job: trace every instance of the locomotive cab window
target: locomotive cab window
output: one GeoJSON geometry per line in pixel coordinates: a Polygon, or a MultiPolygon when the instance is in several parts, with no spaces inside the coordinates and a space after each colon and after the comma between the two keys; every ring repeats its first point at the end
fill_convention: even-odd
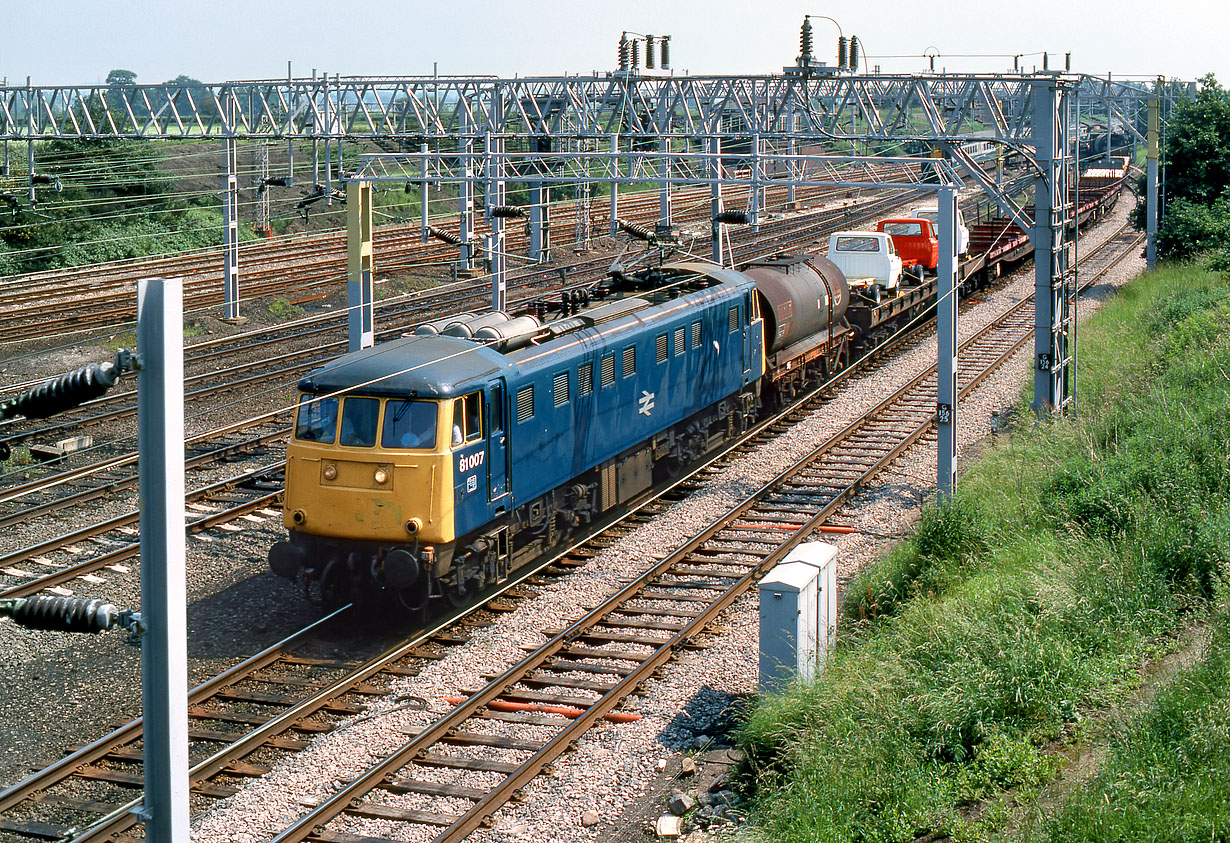
{"type": "Polygon", "coordinates": [[[332,443],[336,437],[337,423],[338,401],[335,397],[318,398],[311,395],[301,395],[295,430],[295,438],[305,441],[332,443]]]}
{"type": "Polygon", "coordinates": [[[380,402],[377,398],[348,397],[343,401],[341,431],[339,445],[351,447],[371,447],[375,445],[380,402]]]}
{"type": "Polygon", "coordinates": [[[480,439],[482,432],[481,418],[482,414],[482,396],[481,392],[475,392],[458,399],[454,403],[454,412],[452,428],[452,446],[456,447],[480,439]]]}
{"type": "Polygon", "coordinates": [[[389,399],[385,405],[381,438],[381,447],[389,448],[434,449],[436,442],[437,402],[389,399]]]}

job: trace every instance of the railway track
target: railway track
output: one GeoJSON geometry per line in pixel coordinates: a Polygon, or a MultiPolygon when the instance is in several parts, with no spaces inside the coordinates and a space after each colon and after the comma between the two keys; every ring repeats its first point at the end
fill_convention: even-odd
{"type": "MultiPolygon", "coordinates": [[[[81,559],[80,553],[90,551],[90,543],[116,531],[127,531],[136,520],[135,511],[0,555],[0,597],[21,597],[53,587],[63,594],[69,581],[121,563],[135,555],[139,546],[123,533],[111,540],[124,548],[81,559]],[[52,570],[35,571],[35,566],[52,570]]],[[[136,451],[119,448],[118,452],[90,465],[66,469],[0,490],[0,526],[12,527],[49,514],[68,511],[137,487],[136,451]]],[[[187,469],[197,469],[242,457],[252,463],[263,459],[270,448],[279,448],[290,431],[283,413],[258,414],[239,424],[228,424],[188,438],[187,469]]],[[[188,399],[198,402],[252,382],[267,389],[271,380],[289,389],[306,370],[345,350],[343,341],[313,347],[307,362],[300,351],[263,358],[258,364],[195,374],[185,381],[188,399]],[[221,376],[229,378],[220,384],[206,383],[221,376]]],[[[203,505],[220,494],[247,494],[277,483],[284,462],[269,465],[257,464],[236,477],[206,485],[187,496],[188,505],[203,505]]],[[[89,425],[112,425],[136,415],[132,392],[109,395],[85,405],[89,425]]],[[[805,226],[769,226],[760,234],[773,244],[772,252],[783,247],[784,229],[788,227],[800,238],[810,238],[834,225],[832,213],[819,215],[805,226]]],[[[70,419],[37,428],[26,436],[48,438],[81,431],[82,418],[70,419]]],[[[413,318],[440,307],[435,299],[404,311],[413,320],[383,329],[395,335],[416,323],[413,318]]],[[[267,494],[256,505],[243,501],[228,509],[238,518],[270,505],[267,494]]],[[[878,215],[895,197],[886,197],[859,208],[857,219],[878,215]]],[[[190,531],[198,532],[216,525],[220,516],[211,516],[189,524],[190,531]]],[[[747,254],[765,254],[764,247],[750,241],[740,247],[747,254]]],[[[314,335],[327,329],[317,326],[305,334],[314,335]]],[[[22,436],[9,436],[8,443],[24,441],[22,436]]]]}
{"type": "MultiPolygon", "coordinates": [[[[222,303],[223,252],[220,248],[180,255],[38,273],[13,278],[0,293],[0,342],[21,341],[33,329],[40,332],[123,328],[135,318],[134,293],[137,279],[154,276],[183,278],[185,311],[191,313],[215,307],[222,303]]],[[[243,244],[239,258],[242,269],[241,294],[246,299],[283,295],[303,300],[333,292],[347,273],[345,231],[321,233],[243,244]]],[[[388,225],[375,230],[375,247],[382,273],[394,273],[445,265],[456,259],[456,247],[435,241],[422,242],[419,225],[388,225]]],[[[709,190],[697,188],[674,193],[679,223],[692,223],[709,216],[709,190]]],[[[643,222],[656,220],[658,197],[655,192],[629,195],[620,201],[620,213],[627,219],[643,222]]],[[[575,209],[567,203],[555,212],[554,223],[557,229],[575,226],[575,209]]],[[[798,189],[802,201],[820,201],[838,194],[835,188],[798,189]]],[[[525,249],[529,237],[515,228],[509,232],[509,250],[525,249]]],[[[593,226],[603,231],[610,225],[605,206],[592,215],[593,226]]],[[[769,203],[785,204],[786,187],[770,188],[769,203]]],[[[726,199],[734,205],[747,197],[736,193],[726,199]]],[[[481,229],[474,236],[481,241],[481,229]]]]}
{"type": "MultiPolygon", "coordinates": [[[[847,428],[719,520],[686,541],[583,620],[555,633],[547,644],[473,693],[444,718],[409,739],[397,754],[346,786],[335,799],[318,806],[277,840],[345,841],[345,831],[328,831],[328,824],[352,816],[431,826],[440,832],[438,839],[458,839],[488,821],[496,810],[651,674],[714,619],[797,542],[802,541],[878,470],[898,459],[908,445],[932,435],[934,396],[934,370],[920,375],[876,408],[874,419],[847,428]],[[490,788],[432,779],[439,770],[480,772],[501,782],[490,788]],[[575,720],[554,712],[500,711],[508,706],[569,706],[581,712],[575,720]],[[546,740],[518,738],[514,732],[527,726],[554,731],[546,740]],[[468,811],[424,807],[423,801],[468,802],[468,811]],[[466,758],[464,747],[483,748],[481,757],[466,758]],[[403,768],[408,757],[416,759],[412,769],[403,768]]],[[[109,781],[119,788],[136,786],[138,723],[129,743],[118,744],[110,736],[87,748],[92,760],[73,755],[0,795],[0,829],[23,841],[72,831],[74,826],[95,825],[72,840],[117,839],[136,822],[123,803],[73,796],[83,782],[109,781]],[[73,778],[72,768],[127,771],[106,774],[73,778]]],[[[319,722],[266,712],[241,718],[216,717],[195,731],[193,780],[196,794],[220,796],[231,791],[205,774],[208,769],[223,780],[255,776],[268,765],[245,761],[264,743],[245,732],[226,744],[219,722],[238,732],[252,726],[292,753],[316,727],[289,724],[319,722]]],[[[963,344],[960,379],[963,395],[1032,336],[1032,305],[1024,303],[963,344]]],[[[323,670],[322,664],[269,670],[266,654],[252,659],[257,677],[280,691],[282,711],[307,711],[289,697],[340,699],[338,687],[386,687],[369,681],[384,669],[374,660],[332,682],[278,681],[282,671],[323,670]]],[[[450,643],[459,639],[435,629],[388,654],[386,676],[406,678],[407,657],[430,658],[443,650],[431,649],[432,636],[450,643]]],[[[744,440],[753,446],[786,422],[785,416],[762,424],[744,440]]],[[[561,571],[581,564],[594,551],[581,548],[553,563],[561,571]]],[[[247,681],[239,668],[208,684],[229,687],[247,681]]],[[[252,693],[233,692],[249,706],[257,705],[252,693]]],[[[211,705],[200,711],[219,714],[211,705]]]]}

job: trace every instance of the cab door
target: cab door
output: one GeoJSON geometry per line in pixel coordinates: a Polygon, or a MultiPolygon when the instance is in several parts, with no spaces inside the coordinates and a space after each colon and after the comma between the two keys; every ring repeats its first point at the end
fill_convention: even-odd
{"type": "Polygon", "coordinates": [[[745,292],[743,307],[744,320],[742,325],[743,341],[743,384],[745,385],[763,376],[765,370],[764,361],[763,326],[759,311],[759,301],[754,291],[745,292]]]}
{"type": "Polygon", "coordinates": [[[504,379],[499,379],[490,384],[487,407],[489,450],[487,465],[489,496],[495,515],[506,510],[508,497],[507,480],[508,471],[507,412],[507,391],[504,379]]]}
{"type": "Polygon", "coordinates": [[[451,441],[455,502],[455,523],[457,535],[461,535],[485,523],[489,517],[489,497],[487,488],[488,440],[484,433],[484,392],[476,391],[454,400],[451,427],[451,441]]]}

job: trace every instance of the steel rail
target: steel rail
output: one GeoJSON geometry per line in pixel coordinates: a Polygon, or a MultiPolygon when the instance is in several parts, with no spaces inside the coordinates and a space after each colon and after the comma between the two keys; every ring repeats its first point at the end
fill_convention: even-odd
{"type": "MultiPolygon", "coordinates": [[[[83,478],[90,477],[112,469],[135,465],[139,456],[134,452],[110,459],[104,462],[69,470],[8,489],[0,499],[0,503],[8,503],[30,494],[44,492],[83,478]]],[[[19,514],[7,516],[0,522],[5,526],[26,522],[37,516],[108,496],[114,492],[135,486],[139,478],[135,474],[107,481],[100,485],[85,489],[51,501],[25,508],[19,514]]],[[[283,439],[289,434],[291,427],[283,425],[271,431],[252,436],[240,442],[223,445],[185,459],[185,469],[192,469],[207,465],[283,439]]],[[[233,423],[187,438],[185,445],[207,442],[211,437],[219,437],[238,432],[276,418],[276,411],[243,422],[233,423]]]]}
{"type": "MultiPolygon", "coordinates": [[[[121,290],[114,293],[99,289],[101,271],[97,266],[56,272],[61,281],[67,274],[87,274],[87,279],[66,292],[62,282],[55,289],[57,302],[21,308],[12,306],[17,303],[0,294],[0,332],[29,327],[32,319],[63,313],[66,298],[82,306],[72,313],[40,321],[39,328],[75,326],[85,319],[114,318],[130,321],[136,312],[131,302],[126,301],[137,278],[163,273],[185,277],[185,304],[189,309],[217,304],[223,297],[216,280],[221,249],[185,257],[161,256],[111,269],[120,276],[106,283],[121,290]]],[[[346,274],[345,233],[330,233],[305,242],[266,244],[246,244],[241,259],[246,267],[244,293],[248,297],[310,289],[317,283],[335,281],[346,274]],[[285,274],[293,269],[297,283],[287,287],[285,274]],[[328,255],[316,261],[309,260],[313,252],[328,255]],[[304,267],[320,267],[305,274],[304,267]],[[257,250],[270,252],[261,257],[257,250]]],[[[375,232],[384,268],[403,266],[408,257],[452,260],[455,247],[433,242],[421,243],[419,226],[386,226],[375,232]]],[[[624,213],[648,214],[658,200],[656,193],[625,198],[624,213]]],[[[675,201],[684,203],[709,196],[706,187],[675,193],[675,201]]],[[[514,233],[510,246],[524,245],[526,237],[514,233]]],[[[813,191],[819,196],[838,192],[831,188],[813,191]]],[[[557,225],[568,225],[567,214],[557,225]]],[[[39,277],[36,283],[56,283],[39,277]]]]}
{"type": "MultiPolygon", "coordinates": [[[[339,817],[398,771],[459,730],[465,722],[481,714],[491,702],[502,696],[516,697],[509,689],[597,627],[601,621],[626,605],[712,539],[739,522],[784,482],[800,474],[820,457],[847,440],[934,373],[932,369],[917,376],[862,417],[765,484],[763,488],[720,517],[599,606],[494,679],[375,766],[364,772],[275,838],[270,843],[299,843],[312,837],[325,824],[339,817]]],[[[884,466],[897,459],[907,447],[931,429],[934,411],[825,505],[788,536],[782,537],[782,544],[749,569],[712,602],[571,723],[481,799],[469,811],[453,820],[435,841],[459,840],[489,822],[492,815],[604,716],[610,712],[741,595],[762,574],[778,562],[884,466]]]]}
{"type": "MultiPolygon", "coordinates": [[[[7,489],[0,496],[0,504],[11,502],[30,494],[41,492],[88,475],[94,475],[110,469],[135,464],[136,454],[132,453],[92,465],[74,469],[7,489]]],[[[131,487],[136,478],[125,478],[52,502],[28,509],[0,520],[0,526],[17,523],[33,517],[106,496],[120,489],[131,487]]],[[[245,446],[231,446],[229,450],[221,449],[188,461],[188,467],[204,464],[217,457],[230,455],[245,446]]],[[[896,202],[896,196],[872,201],[857,209],[860,218],[875,214],[887,203],[896,202]]],[[[123,417],[136,410],[130,406],[98,415],[88,420],[92,423],[123,417]]],[[[233,425],[201,434],[188,440],[186,444],[190,445],[237,430],[233,425]]],[[[302,370],[294,365],[247,377],[252,381],[302,370]]],[[[190,396],[212,395],[221,390],[234,388],[237,384],[233,382],[219,387],[208,387],[190,392],[190,396]]],[[[132,393],[121,393],[116,395],[97,399],[84,406],[98,406],[106,402],[120,401],[132,393]]],[[[212,375],[217,376],[217,371],[193,376],[188,382],[194,383],[212,375]]],[[[272,414],[264,414],[248,421],[259,423],[271,418],[272,414]]],[[[39,429],[44,436],[49,430],[64,430],[65,425],[39,429]]],[[[234,373],[248,368],[242,365],[221,371],[234,373]]],[[[259,441],[253,441],[252,447],[272,441],[268,436],[259,441]]],[[[298,354],[293,352],[273,360],[292,358],[298,354]]],[[[827,225],[828,221],[819,221],[814,226],[827,225]]],[[[9,441],[17,441],[22,437],[10,437],[9,441]]]]}
{"type": "MultiPolygon", "coordinates": [[[[412,655],[416,649],[450,631],[497,598],[517,590],[530,580],[559,563],[561,557],[596,537],[597,533],[561,553],[522,570],[479,603],[452,611],[433,627],[390,649],[291,705],[283,712],[190,768],[189,775],[194,792],[202,792],[204,782],[213,776],[226,773],[228,765],[237,762],[328,705],[353,687],[364,683],[391,665],[412,655]]],[[[71,777],[73,770],[118,752],[121,746],[133,744],[141,737],[139,719],[64,758],[0,794],[0,814],[21,803],[23,794],[27,799],[71,777]]],[[[282,658],[290,641],[303,643],[307,634],[328,620],[339,617],[351,607],[345,606],[293,636],[255,655],[195,689],[189,699],[190,706],[199,709],[208,698],[262,672],[282,658]]],[[[122,833],[140,821],[132,809],[142,804],[140,799],[135,799],[111,811],[82,830],[73,830],[78,842],[107,839],[122,833]]],[[[675,487],[678,483],[644,496],[625,514],[625,519],[636,517],[675,487]]],[[[209,711],[198,715],[208,721],[209,711]]]]}
{"type": "MultiPolygon", "coordinates": [[[[36,793],[41,793],[71,777],[76,770],[85,765],[95,763],[120,747],[137,741],[142,734],[143,716],[132,721],[31,775],[0,793],[0,815],[6,814],[36,793]]],[[[188,705],[199,705],[242,679],[267,668],[283,658],[293,647],[303,645],[322,629],[350,608],[345,605],[290,636],[251,656],[191,690],[188,695],[188,705]]]]}

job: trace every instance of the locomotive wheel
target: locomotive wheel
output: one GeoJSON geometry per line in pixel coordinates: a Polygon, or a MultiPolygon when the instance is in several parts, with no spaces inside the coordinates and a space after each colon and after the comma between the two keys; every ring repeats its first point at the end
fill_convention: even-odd
{"type": "Polygon", "coordinates": [[[469,604],[480,589],[482,584],[478,572],[477,566],[470,562],[471,557],[467,556],[459,560],[455,560],[452,568],[453,578],[453,583],[441,583],[443,593],[454,607],[463,608],[469,604]]]}
{"type": "Polygon", "coordinates": [[[443,590],[450,604],[456,608],[466,607],[474,598],[478,590],[478,583],[476,579],[470,578],[461,578],[450,584],[445,584],[443,590]]]}

